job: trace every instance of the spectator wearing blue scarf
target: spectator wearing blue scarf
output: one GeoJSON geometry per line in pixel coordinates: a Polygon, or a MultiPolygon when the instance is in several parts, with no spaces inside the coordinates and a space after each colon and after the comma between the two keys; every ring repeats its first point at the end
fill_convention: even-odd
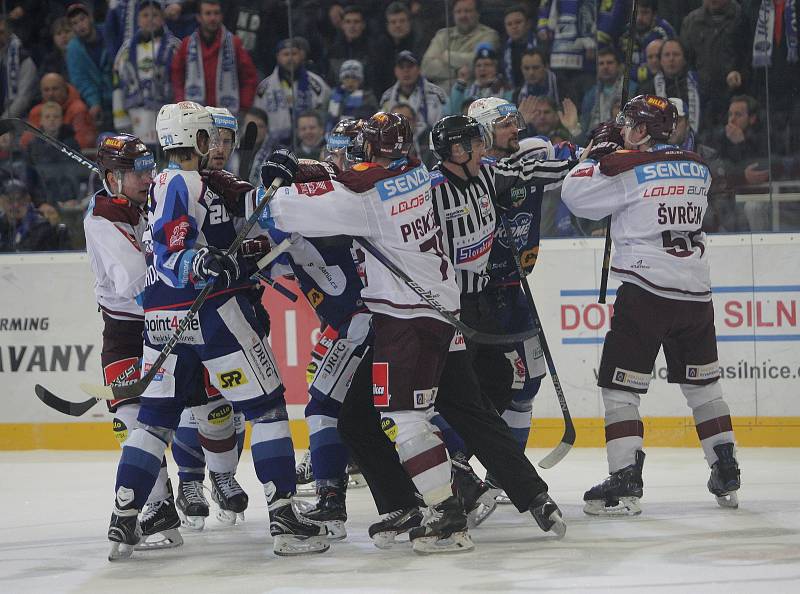
{"type": "Polygon", "coordinates": [[[325,132],[329,133],[342,118],[353,119],[368,118],[377,111],[377,101],[372,91],[362,89],[364,81],[364,67],[358,60],[347,60],[342,63],[339,72],[339,79],[340,83],[333,91],[328,106],[328,111],[325,132]]]}

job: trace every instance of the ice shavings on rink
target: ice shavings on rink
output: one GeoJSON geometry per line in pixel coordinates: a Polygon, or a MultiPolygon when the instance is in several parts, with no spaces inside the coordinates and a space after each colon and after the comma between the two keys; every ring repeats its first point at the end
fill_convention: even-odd
{"type": "MultiPolygon", "coordinates": [[[[244,453],[238,478],[251,497],[245,523],[228,529],[210,517],[202,534],[182,530],[185,544],[177,549],[135,554],[132,560],[111,565],[106,559],[108,544],[105,535],[112,506],[114,474],[119,452],[79,452],[45,451],[0,453],[0,476],[4,476],[0,497],[0,592],[5,594],[75,592],[197,593],[414,592],[586,592],[795,593],[800,591],[800,456],[798,449],[748,448],[737,451],[742,473],[739,510],[721,509],[706,488],[708,469],[699,449],[650,448],[644,468],[643,514],[634,518],[592,518],[581,512],[582,493],[606,474],[605,452],[598,449],[575,449],[556,468],[542,473],[569,526],[564,541],[555,541],[538,529],[529,515],[520,514],[511,506],[502,506],[480,527],[471,531],[475,552],[446,556],[419,557],[404,543],[395,551],[380,551],[372,545],[365,530],[378,517],[367,488],[348,492],[348,537],[325,554],[283,559],[272,555],[262,490],[253,473],[248,451],[244,453]]],[[[546,451],[528,450],[530,458],[539,460],[546,451]]]]}

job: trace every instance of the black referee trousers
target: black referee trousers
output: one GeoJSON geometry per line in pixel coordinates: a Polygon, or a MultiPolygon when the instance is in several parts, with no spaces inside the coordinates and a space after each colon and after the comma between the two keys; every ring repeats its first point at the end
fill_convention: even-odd
{"type": "MultiPolygon", "coordinates": [[[[488,472],[501,484],[511,500],[520,512],[527,512],[533,499],[548,488],[515,440],[509,428],[496,411],[492,402],[483,394],[472,364],[472,354],[467,350],[448,354],[434,407],[458,433],[488,472]]],[[[380,415],[372,405],[371,384],[371,351],[361,363],[340,412],[338,423],[340,434],[365,476],[380,514],[420,504],[414,486],[403,469],[393,445],[379,427],[380,415]]]]}

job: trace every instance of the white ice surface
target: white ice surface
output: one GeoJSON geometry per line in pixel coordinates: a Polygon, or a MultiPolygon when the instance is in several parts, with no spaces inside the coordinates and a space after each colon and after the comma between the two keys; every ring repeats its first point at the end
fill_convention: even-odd
{"type": "MultiPolygon", "coordinates": [[[[698,449],[649,449],[644,471],[645,492],[641,517],[604,520],[583,515],[580,504],[583,491],[606,475],[605,454],[600,449],[577,449],[544,476],[566,517],[569,526],[565,540],[555,541],[538,530],[529,514],[520,514],[511,506],[502,506],[484,525],[472,531],[475,551],[449,556],[417,557],[406,543],[391,552],[375,549],[365,531],[377,514],[367,489],[353,490],[348,494],[348,538],[323,555],[284,559],[272,555],[262,492],[246,452],[238,474],[252,501],[245,523],[230,529],[210,518],[203,533],[184,533],[185,546],[168,551],[136,553],[133,559],[112,565],[106,561],[108,546],[105,536],[113,498],[113,483],[118,452],[0,452],[0,590],[1,594],[75,592],[162,594],[221,592],[240,594],[255,592],[299,593],[304,592],[583,592],[800,593],[800,452],[796,449],[739,449],[743,483],[738,511],[719,508],[705,486],[709,471],[698,449]]],[[[545,452],[529,449],[532,459],[539,460],[545,452]]]]}

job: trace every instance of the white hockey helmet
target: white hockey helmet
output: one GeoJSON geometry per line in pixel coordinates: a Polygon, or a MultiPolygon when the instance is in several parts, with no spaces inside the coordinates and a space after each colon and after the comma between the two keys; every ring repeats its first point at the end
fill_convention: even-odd
{"type": "Polygon", "coordinates": [[[476,119],[484,128],[489,136],[493,139],[495,126],[499,124],[514,124],[519,132],[526,129],[526,124],[523,116],[518,110],[516,105],[505,99],[496,97],[487,97],[478,99],[472,102],[468,109],[468,115],[476,119]]]}
{"type": "Polygon", "coordinates": [[[194,149],[198,155],[205,156],[213,148],[219,145],[219,136],[211,114],[206,108],[193,101],[185,101],[173,104],[166,104],[160,109],[156,119],[156,129],[161,147],[166,150],[185,147],[194,149]],[[209,149],[202,153],[198,148],[197,139],[198,134],[201,130],[207,132],[209,139],[209,149]]]}
{"type": "Polygon", "coordinates": [[[227,129],[233,132],[234,149],[238,146],[239,139],[238,130],[238,122],[236,118],[227,108],[206,106],[206,110],[211,114],[214,124],[219,129],[227,129]]]}

